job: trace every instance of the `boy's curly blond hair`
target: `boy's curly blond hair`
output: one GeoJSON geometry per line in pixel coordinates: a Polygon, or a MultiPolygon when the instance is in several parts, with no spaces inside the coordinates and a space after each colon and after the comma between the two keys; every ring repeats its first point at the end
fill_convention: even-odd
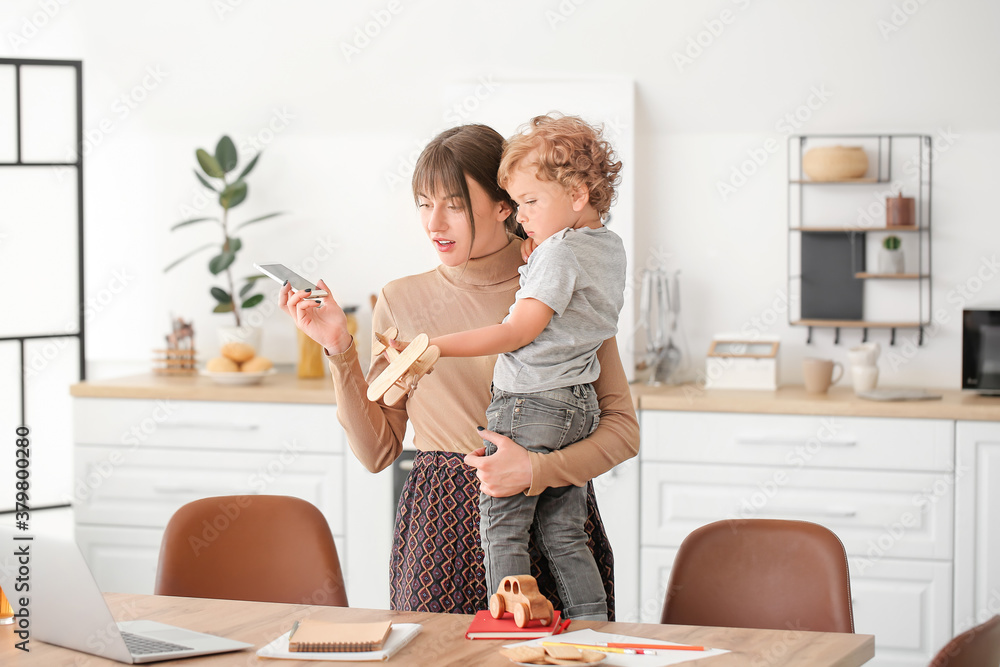
{"type": "Polygon", "coordinates": [[[578,117],[551,114],[535,117],[518,129],[518,133],[506,142],[498,174],[498,182],[505,190],[512,172],[531,154],[538,159],[522,166],[538,168],[536,174],[539,179],[558,182],[570,191],[583,184],[589,189],[589,204],[604,218],[617,197],[616,187],[620,184],[622,165],[609,142],[603,138],[603,126],[596,128],[578,117]]]}

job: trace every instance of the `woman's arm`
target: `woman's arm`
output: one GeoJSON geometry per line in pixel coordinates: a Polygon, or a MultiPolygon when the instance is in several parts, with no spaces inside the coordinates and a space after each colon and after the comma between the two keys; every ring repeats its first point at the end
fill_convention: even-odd
{"type": "Polygon", "coordinates": [[[639,429],[631,395],[618,352],[616,341],[613,337],[605,341],[597,353],[601,366],[600,377],[593,383],[601,410],[601,421],[596,431],[587,438],[556,451],[542,454],[527,451],[506,437],[490,432],[483,435],[497,446],[497,452],[491,456],[485,456],[485,449],[481,448],[467,455],[465,463],[476,468],[483,492],[496,497],[506,497],[523,491],[529,495],[538,495],[547,488],[572,485],[581,486],[639,452],[639,429]]]}
{"type": "Polygon", "coordinates": [[[545,454],[528,452],[532,473],[531,483],[527,495],[539,495],[545,488],[573,485],[580,486],[639,453],[639,428],[632,397],[619,354],[616,339],[612,338],[605,341],[597,353],[601,368],[599,378],[593,382],[601,410],[599,427],[588,438],[553,452],[545,454]]]}
{"type": "MultiPolygon", "coordinates": [[[[359,363],[356,346],[352,345],[341,354],[328,355],[337,401],[337,417],[347,434],[350,447],[360,462],[370,471],[377,472],[389,466],[400,454],[407,421],[406,399],[393,406],[386,406],[382,400],[373,403],[367,399],[368,383],[359,363]]],[[[387,299],[382,291],[375,306],[373,314],[373,331],[383,331],[395,325],[387,299]]],[[[382,354],[373,358],[367,376],[374,379],[388,364],[382,354]]]]}
{"type": "Polygon", "coordinates": [[[505,322],[476,329],[444,335],[430,340],[430,344],[438,346],[442,357],[470,357],[495,355],[513,351],[522,347],[533,341],[546,328],[554,313],[553,309],[535,298],[523,298],[516,302],[510,316],[505,322]]]}

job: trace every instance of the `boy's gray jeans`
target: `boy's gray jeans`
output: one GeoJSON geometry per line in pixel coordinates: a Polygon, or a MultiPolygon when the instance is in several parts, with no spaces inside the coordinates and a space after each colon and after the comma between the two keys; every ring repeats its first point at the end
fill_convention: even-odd
{"type": "MultiPolygon", "coordinates": [[[[557,585],[565,616],[577,620],[607,620],[606,594],[598,568],[589,547],[585,524],[587,516],[586,487],[567,486],[547,489],[538,496],[528,496],[522,493],[502,499],[480,494],[481,521],[480,526],[488,593],[495,593],[504,576],[530,574],[528,547],[529,529],[536,530],[536,541],[548,562],[557,585]]],[[[526,394],[513,394],[494,388],[492,401],[487,411],[489,430],[505,435],[532,452],[546,452],[561,449],[590,435],[598,425],[600,411],[595,391],[590,383],[571,387],[526,394]]],[[[484,440],[488,456],[496,451],[495,445],[484,440]]]]}

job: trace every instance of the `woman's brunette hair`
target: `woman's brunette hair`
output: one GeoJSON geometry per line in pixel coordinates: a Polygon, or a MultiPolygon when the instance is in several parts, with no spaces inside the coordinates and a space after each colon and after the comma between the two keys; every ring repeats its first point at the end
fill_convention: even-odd
{"type": "Polygon", "coordinates": [[[415,202],[421,195],[429,196],[439,193],[457,195],[461,198],[471,229],[473,243],[475,239],[475,228],[470,195],[465,176],[472,178],[483,188],[493,201],[508,203],[513,213],[503,222],[508,235],[524,238],[523,232],[516,220],[516,206],[510,196],[497,182],[497,175],[503,151],[504,138],[487,125],[471,124],[448,129],[436,136],[425,148],[417,160],[412,180],[412,186],[415,202]]]}

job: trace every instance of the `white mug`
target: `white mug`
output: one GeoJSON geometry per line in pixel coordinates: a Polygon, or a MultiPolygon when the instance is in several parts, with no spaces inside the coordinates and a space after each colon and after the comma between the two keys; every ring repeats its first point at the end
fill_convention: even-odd
{"type": "Polygon", "coordinates": [[[873,365],[856,365],[851,368],[852,378],[852,382],[855,393],[861,393],[873,390],[877,385],[879,370],[877,366],[873,365]]]}

